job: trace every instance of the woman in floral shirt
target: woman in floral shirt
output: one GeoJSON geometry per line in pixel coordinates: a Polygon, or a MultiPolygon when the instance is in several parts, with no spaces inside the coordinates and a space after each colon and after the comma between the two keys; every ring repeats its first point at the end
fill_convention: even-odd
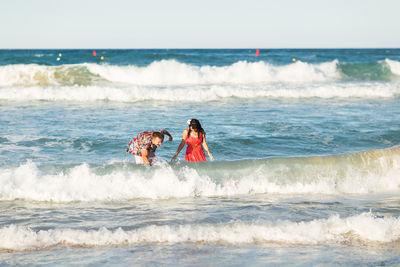
{"type": "Polygon", "coordinates": [[[148,131],[140,133],[133,139],[130,142],[127,151],[135,156],[136,164],[148,164],[151,166],[155,158],[155,153],[156,149],[160,146],[164,139],[164,135],[169,135],[169,141],[172,141],[173,139],[169,132],[164,129],[160,131],[148,131]]]}

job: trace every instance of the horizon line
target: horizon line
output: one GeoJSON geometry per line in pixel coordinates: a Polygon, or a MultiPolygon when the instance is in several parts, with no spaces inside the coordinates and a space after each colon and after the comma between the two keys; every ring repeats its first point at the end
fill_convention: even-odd
{"type": "Polygon", "coordinates": [[[282,48],[276,47],[254,47],[232,48],[198,48],[200,47],[194,48],[122,48],[124,47],[116,48],[92,47],[90,48],[87,47],[83,48],[0,48],[0,50],[90,50],[94,49],[113,50],[169,50],[167,49],[174,50],[236,50],[259,49],[267,49],[271,50],[286,49],[321,49],[319,50],[328,49],[400,49],[400,47],[280,47],[282,48]]]}

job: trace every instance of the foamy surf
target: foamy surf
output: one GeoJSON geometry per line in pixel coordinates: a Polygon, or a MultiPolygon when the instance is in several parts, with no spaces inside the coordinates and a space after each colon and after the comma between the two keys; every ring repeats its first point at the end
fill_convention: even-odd
{"type": "Polygon", "coordinates": [[[399,265],[398,248],[398,229],[400,194],[399,123],[400,77],[396,71],[400,49],[262,49],[256,58],[254,50],[98,50],[94,57],[91,50],[0,50],[0,68],[5,74],[0,80],[0,212],[0,265],[114,265],[262,265],[266,263],[281,265],[399,265]],[[199,119],[207,132],[209,147],[217,161],[194,164],[183,161],[184,151],[180,153],[178,162],[157,164],[151,167],[134,165],[134,158],[123,150],[131,138],[141,131],[168,128],[175,140],[164,144],[156,154],[167,162],[175,152],[187,120],[193,117],[199,119]]]}
{"type": "Polygon", "coordinates": [[[139,86],[81,86],[41,87],[37,86],[27,87],[4,87],[0,88],[0,100],[21,102],[32,101],[61,101],[84,102],[107,101],[130,103],[136,102],[149,101],[184,102],[203,102],[230,99],[296,99],[319,98],[323,99],[338,98],[343,98],[347,99],[356,98],[368,99],[381,98],[391,98],[400,96],[400,84],[380,83],[374,83],[366,82],[364,83],[345,83],[315,84],[306,86],[298,85],[291,86],[280,84],[273,85],[241,86],[219,85],[192,87],[161,87],[139,86]]]}
{"type": "Polygon", "coordinates": [[[69,65],[47,66],[32,64],[24,64],[0,66],[0,85],[7,86],[29,86],[80,85],[95,84],[99,81],[137,85],[150,85],[154,86],[179,85],[230,84],[264,83],[277,82],[319,82],[336,80],[340,78],[340,73],[336,70],[337,61],[316,64],[312,64],[299,61],[290,65],[277,66],[262,61],[256,62],[239,61],[229,66],[197,66],[183,63],[173,60],[155,61],[147,66],[139,66],[131,65],[125,66],[102,64],[85,63],[69,65]]]}
{"type": "Polygon", "coordinates": [[[103,77],[109,81],[143,85],[170,85],[193,84],[218,84],[225,83],[238,84],[270,82],[316,82],[321,81],[334,80],[340,77],[336,69],[337,61],[328,62],[319,64],[311,64],[299,61],[293,64],[281,66],[277,66],[264,62],[252,62],[240,61],[228,66],[198,66],[190,65],[173,60],[163,60],[154,62],[145,67],[129,66],[123,67],[117,66],[89,64],[87,67],[91,72],[103,77]]]}
{"type": "Polygon", "coordinates": [[[384,150],[374,150],[352,154],[325,157],[281,158],[238,162],[221,162],[199,165],[174,165],[162,164],[151,169],[140,166],[132,166],[128,163],[106,165],[102,167],[91,167],[87,164],[61,170],[55,173],[46,173],[40,170],[36,164],[30,162],[15,168],[0,168],[0,200],[13,200],[18,199],[42,201],[68,202],[73,201],[108,201],[144,198],[153,199],[183,198],[265,194],[275,194],[287,196],[302,194],[335,195],[350,194],[400,193],[400,147],[384,150]]]}
{"type": "Polygon", "coordinates": [[[92,85],[112,83],[119,83],[141,86],[166,86],[240,84],[269,83],[301,83],[332,82],[344,80],[358,81],[367,80],[371,77],[375,77],[378,72],[382,77],[376,76],[377,81],[387,80],[390,75],[400,77],[400,62],[394,60],[387,59],[376,63],[376,70],[362,70],[363,66],[353,62],[351,68],[343,67],[338,60],[321,63],[309,63],[300,61],[285,65],[275,65],[262,61],[253,62],[241,61],[225,66],[213,66],[209,65],[199,66],[184,63],[174,60],[165,60],[155,61],[146,66],[129,65],[125,66],[104,64],[85,63],[53,66],[30,64],[20,64],[0,66],[0,86],[53,86],[92,85]],[[381,70],[387,68],[387,73],[381,70]]]}
{"type": "Polygon", "coordinates": [[[132,245],[151,243],[222,243],[234,245],[243,244],[265,244],[272,243],[296,245],[360,244],[369,245],[384,244],[400,241],[400,219],[395,217],[376,217],[369,213],[364,213],[359,215],[343,218],[336,215],[329,218],[302,222],[278,221],[251,223],[242,222],[216,225],[180,225],[172,226],[166,225],[162,226],[152,225],[128,231],[122,229],[110,230],[106,228],[95,230],[58,229],[41,230],[36,231],[28,227],[11,225],[0,228],[0,249],[17,251],[46,249],[56,246],[109,246],[132,245]]]}
{"type": "MultiPolygon", "coordinates": [[[[228,66],[197,66],[183,63],[173,60],[160,60],[145,66],[130,65],[126,66],[86,63],[68,65],[52,66],[29,64],[21,64],[0,66],[0,100],[7,101],[64,101],[85,102],[104,101],[127,102],[154,101],[163,101],[180,102],[184,101],[203,102],[234,98],[243,99],[274,98],[390,98],[400,96],[400,83],[383,79],[378,81],[352,78],[342,72],[340,64],[337,60],[330,62],[314,64],[299,61],[288,65],[273,65],[264,61],[252,62],[240,61],[228,66]]],[[[398,76],[400,63],[392,60],[387,59],[376,64],[389,67],[393,75],[398,76]]],[[[361,71],[363,76],[370,76],[361,71]]]]}
{"type": "Polygon", "coordinates": [[[400,62],[398,61],[387,59],[385,59],[385,63],[389,66],[392,73],[396,75],[400,76],[400,62]]]}

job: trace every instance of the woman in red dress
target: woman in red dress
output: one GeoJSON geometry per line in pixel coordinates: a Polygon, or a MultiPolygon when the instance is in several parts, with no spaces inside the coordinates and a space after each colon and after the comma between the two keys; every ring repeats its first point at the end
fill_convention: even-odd
{"type": "Polygon", "coordinates": [[[210,159],[213,160],[213,157],[210,151],[206,142],[206,134],[201,126],[200,122],[196,119],[192,119],[188,121],[189,128],[184,130],[182,140],[176,152],[171,161],[174,161],[186,143],[187,147],[185,156],[185,160],[191,162],[195,162],[206,161],[205,152],[204,154],[203,146],[206,151],[210,159]]]}

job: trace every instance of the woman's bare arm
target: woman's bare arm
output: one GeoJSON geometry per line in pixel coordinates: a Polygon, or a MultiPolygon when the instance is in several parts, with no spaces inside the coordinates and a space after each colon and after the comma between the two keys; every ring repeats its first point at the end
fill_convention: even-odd
{"type": "Polygon", "coordinates": [[[180,143],[176,152],[174,156],[172,157],[171,162],[176,160],[176,159],[180,152],[183,148],[185,144],[187,137],[187,130],[184,130],[183,135],[183,137],[181,143],[180,143]]]}
{"type": "Polygon", "coordinates": [[[144,162],[145,163],[149,164],[151,167],[151,163],[148,158],[148,150],[146,149],[142,149],[142,158],[144,162]]]}
{"type": "Polygon", "coordinates": [[[163,133],[167,135],[169,137],[169,141],[173,141],[173,137],[172,136],[167,130],[163,130],[163,133]]]}
{"type": "Polygon", "coordinates": [[[215,160],[214,159],[210,151],[206,141],[205,135],[203,136],[203,140],[202,144],[207,153],[211,160],[215,160]]]}

